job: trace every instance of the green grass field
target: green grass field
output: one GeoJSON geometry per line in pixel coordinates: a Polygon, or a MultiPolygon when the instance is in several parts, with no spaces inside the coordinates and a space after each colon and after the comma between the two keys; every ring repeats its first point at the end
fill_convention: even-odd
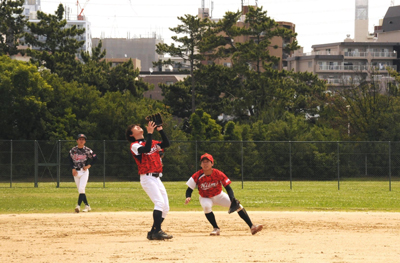
{"type": "MultiPolygon", "coordinates": [[[[290,190],[290,182],[244,182],[243,187],[241,182],[233,182],[232,187],[236,196],[248,211],[375,211],[400,212],[400,182],[392,182],[391,191],[389,191],[389,183],[384,181],[344,181],[340,183],[340,191],[337,182],[325,182],[303,181],[293,183],[290,190]]],[[[14,183],[11,189],[9,183],[0,183],[0,214],[17,213],[66,213],[73,212],[78,198],[78,193],[74,183],[62,183],[58,189],[54,183],[39,183],[39,187],[34,188],[32,183],[14,183]]],[[[141,187],[139,182],[114,182],[106,183],[103,189],[103,183],[89,182],[86,191],[87,196],[93,212],[140,211],[152,211],[153,205],[141,187]]],[[[188,205],[184,205],[186,187],[185,182],[163,182],[169,194],[171,211],[202,211],[198,201],[198,190],[193,191],[192,202],[188,205]]],[[[215,211],[223,211],[227,209],[215,206],[215,211]]]]}

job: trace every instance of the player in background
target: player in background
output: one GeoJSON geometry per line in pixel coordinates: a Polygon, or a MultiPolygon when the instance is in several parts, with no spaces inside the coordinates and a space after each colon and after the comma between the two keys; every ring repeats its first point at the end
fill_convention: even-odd
{"type": "Polygon", "coordinates": [[[157,126],[153,121],[149,121],[147,128],[147,140],[144,139],[143,129],[138,125],[132,124],[127,127],[126,134],[126,138],[130,143],[130,150],[132,155],[138,166],[138,170],[140,177],[140,182],[143,189],[154,204],[153,217],[153,224],[150,231],[146,234],[149,240],[158,240],[171,239],[172,235],[167,234],[161,229],[161,225],[163,222],[169,211],[169,202],[167,192],[160,178],[162,177],[162,163],[160,155],[161,150],[169,146],[169,141],[164,132],[162,126],[157,126]],[[153,140],[152,135],[155,129],[161,134],[162,141],[153,140]]]}
{"type": "Polygon", "coordinates": [[[83,134],[79,134],[77,137],[77,146],[73,147],[69,152],[69,158],[73,176],[78,189],[79,194],[77,206],[75,208],[75,212],[80,213],[80,204],[84,201],[85,207],[81,212],[88,212],[92,210],[88,202],[86,197],[85,190],[89,177],[89,168],[97,161],[97,157],[90,148],[86,147],[85,145],[87,137],[83,134]]]}
{"type": "MultiPolygon", "coordinates": [[[[199,192],[199,200],[207,219],[214,228],[210,235],[215,236],[220,234],[220,229],[216,222],[215,216],[212,210],[213,205],[215,204],[229,208],[235,197],[232,188],[230,187],[231,181],[223,172],[217,169],[213,168],[214,162],[213,156],[205,152],[200,159],[202,169],[193,174],[186,183],[188,186],[186,193],[186,197],[185,204],[188,204],[191,200],[192,193],[197,185],[199,192]],[[224,186],[228,194],[222,191],[222,186],[224,186]]],[[[239,216],[245,221],[250,228],[252,235],[253,235],[262,230],[263,226],[253,224],[245,209],[240,204],[240,209],[238,212],[239,216]]]]}

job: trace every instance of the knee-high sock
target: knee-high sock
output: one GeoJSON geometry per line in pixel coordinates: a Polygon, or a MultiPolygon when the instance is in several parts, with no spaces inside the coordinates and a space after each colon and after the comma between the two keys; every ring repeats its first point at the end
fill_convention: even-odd
{"type": "Polygon", "coordinates": [[[86,194],[82,194],[83,196],[83,200],[81,201],[83,201],[85,205],[89,205],[87,199],[86,194]]]}
{"type": "Polygon", "coordinates": [[[85,195],[85,194],[79,194],[78,201],[78,202],[79,207],[84,199],[85,195]]]}
{"type": "Polygon", "coordinates": [[[162,211],[157,210],[153,210],[153,221],[154,221],[152,230],[155,232],[159,232],[161,230],[162,216],[162,211]]]}
{"type": "Polygon", "coordinates": [[[252,222],[245,209],[244,208],[238,212],[239,216],[247,223],[250,228],[251,228],[253,224],[252,223],[252,222]]]}
{"type": "MultiPolygon", "coordinates": [[[[155,231],[155,224],[153,223],[151,230],[152,232],[155,231]]],[[[162,224],[165,218],[162,218],[161,220],[161,224],[162,224]]]]}
{"type": "Polygon", "coordinates": [[[215,215],[214,216],[213,212],[209,212],[211,213],[206,213],[205,215],[208,220],[214,228],[219,228],[216,222],[215,215]]]}

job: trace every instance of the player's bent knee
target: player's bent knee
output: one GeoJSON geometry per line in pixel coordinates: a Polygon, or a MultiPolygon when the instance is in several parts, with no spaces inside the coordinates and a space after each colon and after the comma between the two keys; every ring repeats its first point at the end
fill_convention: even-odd
{"type": "Polygon", "coordinates": [[[157,202],[156,201],[154,209],[156,210],[163,211],[165,210],[165,203],[161,201],[157,202]]]}
{"type": "Polygon", "coordinates": [[[212,212],[212,208],[210,207],[203,207],[203,211],[207,214],[212,212]]]}

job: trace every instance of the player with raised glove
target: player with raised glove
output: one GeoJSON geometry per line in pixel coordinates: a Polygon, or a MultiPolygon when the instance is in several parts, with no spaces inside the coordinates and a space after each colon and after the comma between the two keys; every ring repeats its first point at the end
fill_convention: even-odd
{"type": "Polygon", "coordinates": [[[186,197],[185,204],[188,204],[191,200],[191,196],[193,191],[197,185],[199,192],[199,200],[207,219],[214,228],[210,235],[217,236],[215,235],[220,235],[220,229],[216,222],[215,216],[212,210],[213,205],[216,204],[225,207],[229,207],[228,213],[238,212],[239,216],[245,221],[250,228],[252,235],[253,235],[262,230],[263,225],[258,224],[253,224],[246,211],[240,203],[234,196],[233,190],[230,186],[231,182],[229,178],[220,170],[213,168],[214,160],[210,154],[206,153],[200,157],[202,169],[198,171],[190,177],[186,184],[188,185],[186,192],[186,197]],[[226,189],[226,193],[222,191],[222,185],[226,189]]]}
{"type": "Polygon", "coordinates": [[[154,204],[153,215],[153,224],[150,231],[147,234],[147,239],[152,240],[165,240],[173,238],[173,236],[166,233],[160,228],[170,209],[168,195],[165,187],[161,180],[163,173],[163,166],[160,155],[160,151],[170,146],[169,141],[161,126],[157,126],[155,122],[150,120],[147,127],[147,139],[145,139],[143,129],[138,125],[132,124],[127,127],[126,134],[126,138],[130,143],[130,151],[138,167],[138,171],[140,178],[140,182],[143,189],[154,204]],[[163,141],[154,140],[152,138],[154,131],[158,131],[163,141]]]}

